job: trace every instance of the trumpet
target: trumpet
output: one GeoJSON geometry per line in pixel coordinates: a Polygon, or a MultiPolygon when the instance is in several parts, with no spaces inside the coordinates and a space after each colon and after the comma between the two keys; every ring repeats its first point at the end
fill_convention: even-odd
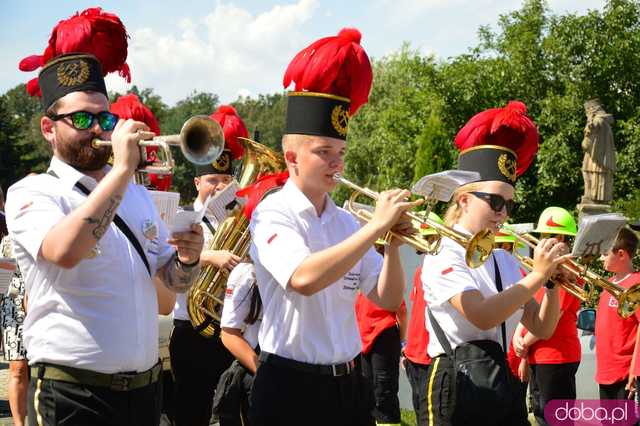
{"type": "MultiPolygon", "coordinates": [[[[582,279],[588,284],[593,287],[599,287],[613,296],[618,301],[618,307],[617,312],[620,317],[627,318],[634,314],[640,305],[640,284],[636,284],[628,288],[622,287],[605,279],[595,272],[588,270],[588,266],[583,269],[579,263],[568,260],[560,265],[564,270],[577,279],[582,279]]],[[[589,301],[589,293],[577,283],[561,277],[552,277],[551,282],[562,287],[569,293],[582,301],[589,301]]],[[[513,235],[516,239],[534,250],[539,243],[538,239],[532,235],[527,233],[521,234],[503,228],[503,230],[513,235]]],[[[524,267],[530,271],[533,269],[533,259],[517,252],[514,245],[513,254],[524,267]]]]}
{"type": "MultiPolygon", "coordinates": [[[[148,140],[139,141],[138,146],[142,148],[150,146],[157,147],[163,151],[164,161],[159,164],[146,164],[146,150],[142,150],[143,156],[139,172],[159,174],[171,174],[175,164],[170,147],[179,146],[186,159],[195,164],[202,165],[210,163],[217,159],[224,149],[224,136],[222,128],[218,122],[205,115],[197,115],[188,119],[183,125],[179,134],[173,135],[158,136],[148,140]]],[[[103,146],[111,146],[111,141],[94,138],[91,145],[95,148],[103,146]]]]}
{"type": "MultiPolygon", "coordinates": [[[[465,261],[469,267],[474,268],[481,266],[490,255],[493,248],[494,236],[492,231],[485,229],[473,235],[469,235],[431,220],[427,216],[423,217],[411,212],[403,213],[412,220],[417,222],[426,224],[433,228],[439,236],[435,242],[430,242],[418,234],[409,236],[393,231],[389,231],[390,236],[398,239],[422,252],[436,254],[439,248],[442,237],[448,237],[465,248],[465,261]]],[[[347,210],[362,221],[368,222],[372,219],[373,215],[370,211],[354,206],[356,198],[362,195],[375,200],[379,199],[379,193],[364,187],[359,186],[337,173],[334,176],[334,180],[349,187],[354,190],[347,203],[347,210]]]]}

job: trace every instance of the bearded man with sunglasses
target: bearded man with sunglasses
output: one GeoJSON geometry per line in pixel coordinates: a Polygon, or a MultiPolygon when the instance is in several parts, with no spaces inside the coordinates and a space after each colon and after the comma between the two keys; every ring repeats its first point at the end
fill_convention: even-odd
{"type": "Polygon", "coordinates": [[[24,325],[24,341],[30,361],[31,375],[28,412],[29,424],[58,424],[61,420],[74,425],[155,425],[159,423],[161,392],[158,352],[157,302],[154,280],[159,280],[173,292],[185,292],[199,272],[199,257],[203,242],[201,226],[193,225],[190,231],[170,236],[145,188],[134,184],[132,178],[140,160],[139,141],[153,137],[146,124],[132,120],[120,120],[110,111],[101,65],[93,55],[75,53],[57,57],[44,66],[38,78],[45,115],[41,120],[41,132],[53,150],[53,156],[47,173],[25,178],[8,189],[7,216],[9,232],[15,243],[16,256],[25,279],[29,313],[24,325]],[[93,138],[112,141],[112,147],[92,148],[93,138]],[[113,150],[113,167],[106,165],[113,150]]]}

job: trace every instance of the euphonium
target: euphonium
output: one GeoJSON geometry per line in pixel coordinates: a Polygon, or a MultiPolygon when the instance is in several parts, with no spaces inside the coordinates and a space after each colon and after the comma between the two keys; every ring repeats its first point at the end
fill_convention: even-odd
{"type": "MultiPolygon", "coordinates": [[[[564,271],[577,279],[580,278],[593,287],[599,287],[613,296],[618,301],[618,315],[623,318],[627,318],[632,315],[640,306],[640,284],[635,284],[629,288],[625,288],[609,281],[598,274],[575,262],[568,260],[560,265],[564,271]]],[[[562,286],[566,291],[584,302],[589,300],[589,294],[581,286],[574,282],[560,277],[553,277],[551,280],[554,284],[562,286]]],[[[531,234],[519,234],[510,230],[503,228],[518,240],[534,250],[539,243],[539,240],[531,234]]],[[[533,261],[530,257],[524,256],[519,253],[514,249],[513,254],[524,267],[529,270],[533,270],[533,261]]]]}
{"type": "MultiPolygon", "coordinates": [[[[432,243],[418,234],[410,236],[390,231],[391,235],[396,238],[424,253],[434,254],[438,251],[441,237],[448,237],[466,249],[465,260],[468,266],[472,268],[478,267],[484,263],[490,255],[493,248],[494,238],[493,232],[487,229],[481,231],[472,236],[459,231],[429,219],[427,214],[423,217],[411,212],[403,213],[415,222],[427,224],[434,229],[440,238],[432,243]]],[[[336,181],[352,188],[354,191],[347,203],[347,209],[360,220],[367,222],[371,220],[372,216],[371,212],[361,209],[354,208],[355,199],[362,194],[376,201],[380,193],[357,185],[337,173],[333,176],[336,181]]]]}
{"type": "MultiPolygon", "coordinates": [[[[207,266],[202,268],[198,278],[189,291],[187,297],[187,310],[193,327],[204,337],[212,337],[219,325],[229,271],[211,266],[207,266]]],[[[282,156],[263,145],[251,140],[243,138],[237,138],[242,142],[244,149],[241,174],[239,180],[239,186],[243,188],[252,184],[260,177],[266,174],[282,171],[286,168],[282,156]]],[[[242,209],[238,206],[219,226],[206,250],[226,250],[244,259],[247,255],[250,245],[249,221],[242,213],[242,209]]]]}

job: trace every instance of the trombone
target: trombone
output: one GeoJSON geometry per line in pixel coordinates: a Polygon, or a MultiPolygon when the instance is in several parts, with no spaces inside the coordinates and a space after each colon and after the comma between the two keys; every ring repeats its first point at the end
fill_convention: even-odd
{"type": "MultiPolygon", "coordinates": [[[[138,146],[143,147],[151,146],[160,148],[164,155],[164,161],[159,163],[146,164],[146,150],[142,150],[143,158],[137,172],[160,174],[171,174],[175,164],[170,148],[172,146],[179,146],[183,154],[190,162],[200,165],[209,164],[219,157],[224,148],[224,137],[222,128],[218,122],[205,115],[197,115],[188,119],[183,125],[179,134],[172,135],[158,136],[148,140],[139,141],[138,146]]],[[[92,147],[111,146],[111,141],[94,138],[92,142],[92,147]]]]}
{"type": "MultiPolygon", "coordinates": [[[[423,217],[417,214],[406,211],[405,215],[415,222],[427,224],[436,231],[440,238],[432,244],[419,234],[411,235],[406,235],[389,230],[390,235],[413,247],[422,252],[436,254],[439,248],[441,237],[448,237],[465,248],[465,261],[469,267],[476,268],[482,265],[490,255],[493,248],[494,233],[487,229],[480,231],[472,236],[431,220],[427,216],[423,217]]],[[[354,190],[347,203],[347,210],[362,221],[368,222],[372,219],[373,215],[370,211],[354,206],[356,198],[362,195],[375,200],[379,199],[379,193],[364,187],[359,186],[345,178],[337,172],[334,176],[334,180],[349,187],[354,190]]]]}
{"type": "MultiPolygon", "coordinates": [[[[572,261],[567,261],[560,265],[565,271],[569,273],[577,279],[582,279],[588,284],[593,287],[599,287],[612,295],[618,301],[618,307],[617,312],[620,317],[627,318],[634,314],[640,305],[640,284],[635,284],[627,289],[609,281],[592,271],[590,271],[586,265],[582,271],[581,265],[572,261]]],[[[589,293],[576,283],[560,277],[554,277],[550,279],[554,284],[562,286],[570,294],[585,302],[589,300],[589,293]]],[[[511,234],[519,241],[523,243],[532,249],[535,249],[539,243],[538,239],[529,233],[519,234],[509,229],[503,228],[503,230],[511,234]]],[[[513,254],[516,258],[524,267],[530,271],[533,269],[533,259],[517,252],[517,250],[513,250],[513,254]]]]}

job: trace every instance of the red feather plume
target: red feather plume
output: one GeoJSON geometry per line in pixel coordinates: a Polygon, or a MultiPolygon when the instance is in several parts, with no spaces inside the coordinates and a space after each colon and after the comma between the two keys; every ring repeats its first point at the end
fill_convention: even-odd
{"type": "Polygon", "coordinates": [[[131,119],[145,123],[156,135],[160,135],[160,129],[158,121],[151,110],[141,102],[136,94],[131,93],[131,94],[121,96],[110,106],[110,111],[117,115],[123,119],[131,119]]]}
{"type": "MultiPolygon", "coordinates": [[[[43,66],[52,59],[62,54],[77,52],[93,54],[100,61],[104,75],[113,72],[118,72],[127,82],[131,82],[131,75],[129,67],[126,62],[128,45],[128,35],[122,21],[114,14],[105,12],[99,7],[87,9],[65,20],[60,21],[53,29],[47,47],[42,55],[32,55],[20,60],[19,69],[23,71],[34,71],[38,68],[43,66]]],[[[33,79],[28,84],[27,90],[32,96],[40,94],[40,90],[37,86],[37,79],[33,79]]]]}
{"type": "Polygon", "coordinates": [[[517,175],[519,176],[527,170],[537,153],[539,136],[535,123],[527,115],[527,108],[525,104],[519,101],[511,101],[503,108],[492,108],[479,113],[472,117],[456,136],[455,144],[460,151],[479,145],[496,145],[508,148],[516,152],[517,158],[517,175]]]}
{"type": "Polygon", "coordinates": [[[367,102],[373,78],[372,69],[368,56],[360,44],[361,34],[356,28],[344,28],[335,36],[319,39],[298,53],[290,63],[284,75],[283,82],[285,88],[295,81],[295,91],[308,91],[324,93],[345,97],[351,99],[350,112],[352,116],[360,107],[367,102]]]}
{"type": "MultiPolygon", "coordinates": [[[[122,119],[131,119],[145,123],[154,134],[160,135],[160,129],[158,121],[152,111],[144,104],[140,101],[137,95],[132,93],[127,95],[120,96],[117,101],[111,104],[110,111],[117,115],[122,119]]],[[[152,187],[160,191],[169,191],[172,181],[172,176],[159,174],[149,173],[149,179],[152,187]]],[[[159,147],[146,147],[147,157],[148,161],[153,162],[158,161],[157,152],[159,147]]]]}
{"type": "Polygon", "coordinates": [[[243,146],[239,140],[238,142],[238,137],[249,138],[248,132],[244,123],[233,106],[227,105],[221,105],[210,117],[221,125],[223,130],[226,148],[229,149],[234,160],[241,158],[244,152],[243,146]]]}
{"type": "Polygon", "coordinates": [[[275,188],[284,186],[289,177],[289,172],[287,171],[261,176],[256,182],[251,185],[244,188],[236,192],[237,197],[247,197],[246,203],[243,210],[243,215],[249,220],[251,220],[252,213],[268,192],[275,188]]]}

